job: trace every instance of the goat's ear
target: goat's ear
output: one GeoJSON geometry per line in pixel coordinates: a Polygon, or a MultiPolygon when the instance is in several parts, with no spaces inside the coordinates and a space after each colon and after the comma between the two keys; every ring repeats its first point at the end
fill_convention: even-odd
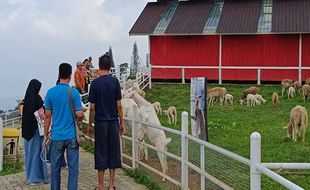
{"type": "Polygon", "coordinates": [[[283,129],[288,129],[288,126],[284,126],[283,129]]]}

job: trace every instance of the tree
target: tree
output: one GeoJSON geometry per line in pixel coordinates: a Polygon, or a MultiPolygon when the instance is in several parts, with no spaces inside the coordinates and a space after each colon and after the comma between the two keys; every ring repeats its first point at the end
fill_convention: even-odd
{"type": "Polygon", "coordinates": [[[135,42],[133,46],[133,51],[131,59],[131,67],[130,71],[131,75],[135,75],[137,73],[138,69],[141,65],[141,60],[138,54],[138,50],[136,42],[135,42]]]}
{"type": "Polygon", "coordinates": [[[120,64],[120,71],[121,75],[126,72],[127,72],[128,67],[128,63],[124,63],[120,64]]]}
{"type": "Polygon", "coordinates": [[[115,66],[113,56],[112,49],[110,45],[109,50],[109,54],[111,61],[111,67],[114,68],[115,66]]]}

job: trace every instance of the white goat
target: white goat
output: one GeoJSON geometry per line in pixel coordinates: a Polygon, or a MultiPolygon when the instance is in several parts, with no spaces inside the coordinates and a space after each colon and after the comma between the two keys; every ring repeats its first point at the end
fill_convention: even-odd
{"type": "MultiPolygon", "coordinates": [[[[147,116],[148,123],[150,123],[153,125],[157,126],[161,126],[161,124],[159,120],[155,110],[152,104],[147,101],[136,92],[133,88],[130,88],[124,92],[124,97],[133,99],[137,104],[141,113],[145,113],[147,116]]],[[[154,144],[156,148],[157,148],[162,151],[167,151],[167,146],[170,142],[172,138],[167,138],[164,131],[163,130],[152,127],[146,127],[146,133],[150,142],[154,144]]],[[[168,170],[168,166],[167,161],[165,154],[162,153],[158,151],[157,154],[159,158],[163,172],[166,176],[168,170]]],[[[165,180],[164,177],[163,180],[165,180]]]]}
{"type": "Polygon", "coordinates": [[[231,105],[233,105],[233,101],[234,97],[230,94],[226,94],[225,97],[225,105],[227,105],[227,101],[229,101],[231,105]]]}

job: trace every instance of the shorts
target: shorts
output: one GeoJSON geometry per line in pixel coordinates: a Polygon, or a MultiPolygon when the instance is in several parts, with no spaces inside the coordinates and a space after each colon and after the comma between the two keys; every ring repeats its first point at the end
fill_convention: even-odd
{"type": "Polygon", "coordinates": [[[121,168],[121,161],[120,142],[119,123],[118,119],[117,121],[96,121],[95,124],[95,169],[97,170],[101,170],[112,169],[121,168]]]}

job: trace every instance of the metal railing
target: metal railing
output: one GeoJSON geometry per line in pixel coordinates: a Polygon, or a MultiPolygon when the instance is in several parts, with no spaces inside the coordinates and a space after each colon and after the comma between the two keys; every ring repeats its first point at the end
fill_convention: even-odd
{"type": "MultiPolygon", "coordinates": [[[[143,167],[167,180],[178,187],[185,189],[190,189],[189,184],[189,170],[194,171],[200,175],[200,185],[199,189],[206,189],[206,181],[208,181],[220,188],[225,189],[241,189],[234,186],[234,184],[227,181],[221,180],[219,176],[212,175],[212,173],[206,169],[205,164],[211,164],[205,161],[209,156],[206,152],[211,150],[221,155],[228,158],[245,165],[250,168],[248,175],[250,176],[250,183],[249,187],[246,186],[242,189],[261,190],[261,174],[265,175],[284,186],[290,189],[303,189],[303,188],[284,178],[271,170],[280,168],[287,169],[310,169],[310,163],[261,163],[261,138],[258,132],[251,133],[251,159],[245,158],[239,155],[197,138],[189,134],[188,133],[188,112],[182,112],[182,131],[139,121],[137,118],[138,113],[134,113],[132,118],[125,118],[126,121],[131,123],[132,129],[131,136],[123,136],[123,139],[132,142],[132,149],[131,154],[122,153],[123,159],[131,159],[131,164],[123,163],[125,167],[135,169],[143,167]],[[181,141],[181,155],[174,154],[166,150],[159,149],[152,145],[138,140],[136,136],[137,132],[135,126],[140,123],[146,127],[154,128],[176,135],[181,141]],[[145,162],[140,161],[139,158],[138,147],[143,146],[155,151],[162,153],[171,158],[181,163],[181,179],[177,180],[169,176],[162,173],[161,171],[150,166],[145,162]],[[190,141],[200,147],[199,166],[193,161],[192,156],[189,152],[191,148],[189,146],[189,141],[190,141]]],[[[137,112],[137,108],[133,108],[134,112],[137,112]]]]}
{"type": "Polygon", "coordinates": [[[14,128],[16,125],[20,125],[21,119],[21,115],[20,117],[19,112],[18,110],[14,110],[16,111],[5,112],[1,114],[0,113],[0,118],[2,118],[3,122],[3,127],[13,126],[14,128]]]}
{"type": "Polygon", "coordinates": [[[167,66],[151,65],[152,70],[153,69],[181,69],[181,73],[180,80],[181,78],[184,85],[185,81],[185,73],[187,69],[211,69],[218,70],[219,73],[218,78],[219,84],[222,84],[222,71],[225,70],[256,70],[257,72],[257,85],[260,85],[262,80],[261,75],[261,71],[264,70],[297,70],[298,72],[298,79],[301,83],[302,77],[302,71],[305,70],[310,70],[310,67],[291,67],[293,66],[283,67],[279,66],[275,67],[271,67],[267,66],[268,67],[262,66],[167,66]]]}

